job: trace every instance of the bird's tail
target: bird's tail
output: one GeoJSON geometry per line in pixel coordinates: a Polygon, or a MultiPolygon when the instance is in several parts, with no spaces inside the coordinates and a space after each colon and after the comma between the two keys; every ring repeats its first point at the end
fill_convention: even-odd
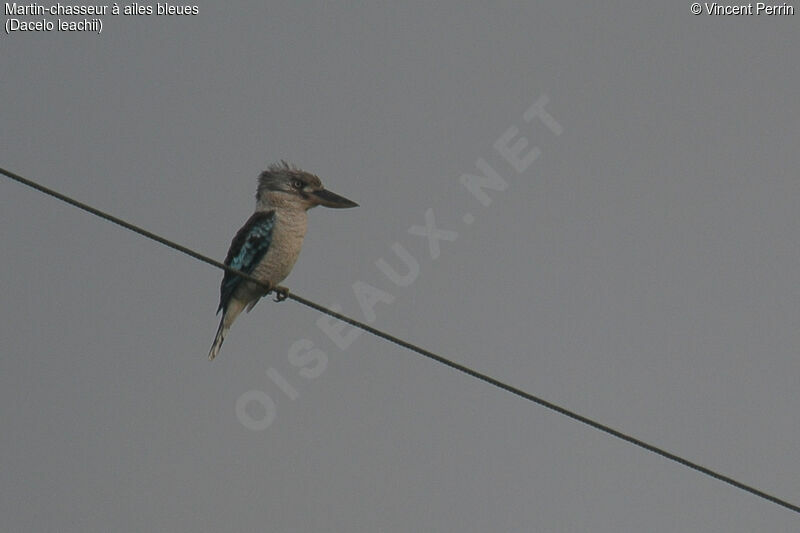
{"type": "Polygon", "coordinates": [[[225,316],[224,313],[220,320],[220,322],[214,341],[208,356],[209,360],[213,360],[218,354],[220,350],[226,336],[230,328],[225,326],[225,316]]]}
{"type": "Polygon", "coordinates": [[[223,311],[214,341],[208,356],[209,360],[213,360],[218,354],[226,336],[229,331],[232,324],[244,308],[245,303],[237,299],[232,299],[223,311]]]}

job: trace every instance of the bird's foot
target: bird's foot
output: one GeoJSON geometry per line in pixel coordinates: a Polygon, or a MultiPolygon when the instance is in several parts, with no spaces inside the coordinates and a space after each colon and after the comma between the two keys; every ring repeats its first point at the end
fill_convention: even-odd
{"type": "Polygon", "coordinates": [[[277,286],[272,290],[275,292],[275,296],[274,301],[277,302],[281,302],[287,299],[289,294],[289,288],[282,286],[277,286]]]}

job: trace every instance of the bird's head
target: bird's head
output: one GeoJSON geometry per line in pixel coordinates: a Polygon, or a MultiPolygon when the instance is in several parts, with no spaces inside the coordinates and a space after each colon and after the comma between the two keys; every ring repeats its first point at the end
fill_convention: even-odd
{"type": "Polygon", "coordinates": [[[319,205],[334,208],[349,208],[359,206],[355,202],[334,193],[324,188],[319,178],[315,175],[304,171],[291,165],[284,161],[274,164],[260,174],[256,196],[258,204],[264,208],[275,207],[293,207],[307,210],[319,205]]]}

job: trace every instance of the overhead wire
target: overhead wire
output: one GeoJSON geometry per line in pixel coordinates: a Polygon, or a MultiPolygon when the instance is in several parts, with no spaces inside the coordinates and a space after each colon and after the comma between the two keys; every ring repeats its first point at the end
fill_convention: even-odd
{"type": "MultiPolygon", "coordinates": [[[[635,437],[537,396],[452,360],[435,353],[305,298],[293,292],[288,292],[288,298],[300,304],[351,325],[389,342],[437,362],[476,379],[619,439],[758,497],[800,514],[800,506],[765,492],[751,485],[742,482],[635,437]]],[[[262,286],[267,291],[271,291],[272,287],[248,274],[159,235],[61,193],[10,171],[0,168],[0,173],[13,180],[64,202],[210,265],[262,286]]]]}

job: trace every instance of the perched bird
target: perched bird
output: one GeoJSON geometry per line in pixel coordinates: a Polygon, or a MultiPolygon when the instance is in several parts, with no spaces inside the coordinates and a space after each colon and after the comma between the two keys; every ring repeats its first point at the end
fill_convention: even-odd
{"type": "Polygon", "coordinates": [[[209,354],[209,360],[216,357],[232,324],[243,309],[251,310],[261,297],[272,291],[276,291],[276,301],[283,301],[288,296],[288,289],[279,285],[289,274],[300,252],[307,226],[307,211],[318,205],[334,208],[344,208],[357,207],[356,203],[325,189],[318,177],[282,161],[272,165],[259,176],[255,212],[233,238],[224,263],[268,284],[269,290],[230,272],[225,272],[220,289],[220,301],[217,313],[223,311],[218,330],[209,354]]]}

